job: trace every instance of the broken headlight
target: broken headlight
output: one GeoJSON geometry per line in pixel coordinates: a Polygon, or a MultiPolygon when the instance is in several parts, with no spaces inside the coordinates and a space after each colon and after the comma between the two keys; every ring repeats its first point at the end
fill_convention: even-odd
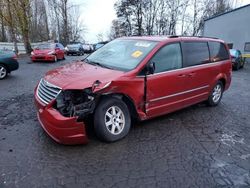
{"type": "Polygon", "coordinates": [[[93,112],[95,107],[95,96],[92,92],[91,89],[85,89],[83,90],[65,90],[63,91],[57,96],[56,100],[55,107],[63,116],[68,117],[78,117],[78,119],[82,119],[87,115],[93,112]]]}

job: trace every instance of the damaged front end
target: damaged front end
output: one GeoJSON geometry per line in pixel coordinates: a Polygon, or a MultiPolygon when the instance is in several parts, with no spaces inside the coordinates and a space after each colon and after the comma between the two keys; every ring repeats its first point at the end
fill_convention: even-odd
{"type": "Polygon", "coordinates": [[[93,93],[91,88],[86,88],[88,89],[80,90],[65,90],[61,91],[59,95],[57,96],[56,101],[54,105],[54,108],[58,110],[64,117],[77,117],[77,121],[82,121],[90,114],[92,114],[95,108],[96,104],[97,95],[93,93]]]}

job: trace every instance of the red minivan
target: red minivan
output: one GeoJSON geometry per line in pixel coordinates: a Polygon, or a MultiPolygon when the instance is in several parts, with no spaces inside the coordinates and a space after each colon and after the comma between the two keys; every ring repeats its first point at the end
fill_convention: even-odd
{"type": "Polygon", "coordinates": [[[209,106],[216,106],[220,101],[224,91],[228,89],[231,82],[232,66],[228,48],[226,44],[221,40],[213,38],[197,37],[160,36],[158,37],[132,37],[120,38],[112,41],[89,56],[85,59],[50,71],[41,79],[35,90],[35,103],[37,107],[37,114],[41,125],[44,129],[55,141],[65,144],[82,144],[88,141],[85,129],[85,122],[89,117],[93,117],[93,125],[97,136],[103,141],[112,142],[121,139],[127,135],[131,126],[131,119],[145,120],[175,111],[206,100],[209,106]]]}
{"type": "Polygon", "coordinates": [[[31,53],[31,59],[33,62],[38,61],[48,61],[57,62],[57,60],[61,59],[65,59],[65,55],[64,46],[60,43],[41,43],[43,44],[39,44],[31,53]]]}

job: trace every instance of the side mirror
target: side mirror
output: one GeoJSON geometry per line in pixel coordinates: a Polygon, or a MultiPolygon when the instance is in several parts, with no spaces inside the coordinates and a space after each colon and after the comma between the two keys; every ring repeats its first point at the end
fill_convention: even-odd
{"type": "Polygon", "coordinates": [[[154,74],[155,70],[155,63],[153,62],[151,62],[147,64],[146,68],[146,72],[147,76],[149,74],[154,74]]]}

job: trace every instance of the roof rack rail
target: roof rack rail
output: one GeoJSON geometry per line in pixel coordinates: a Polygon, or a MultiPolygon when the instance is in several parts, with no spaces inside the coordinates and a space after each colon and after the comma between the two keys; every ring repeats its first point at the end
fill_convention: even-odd
{"type": "Polygon", "coordinates": [[[196,37],[203,38],[207,38],[216,39],[220,39],[216,37],[203,36],[198,36],[196,37]]]}
{"type": "Polygon", "coordinates": [[[217,39],[219,39],[215,37],[201,36],[195,36],[181,35],[169,35],[168,38],[172,38],[185,37],[192,37],[205,38],[217,39]]]}
{"type": "Polygon", "coordinates": [[[177,35],[169,35],[166,37],[171,38],[177,38],[181,36],[177,35]]]}

